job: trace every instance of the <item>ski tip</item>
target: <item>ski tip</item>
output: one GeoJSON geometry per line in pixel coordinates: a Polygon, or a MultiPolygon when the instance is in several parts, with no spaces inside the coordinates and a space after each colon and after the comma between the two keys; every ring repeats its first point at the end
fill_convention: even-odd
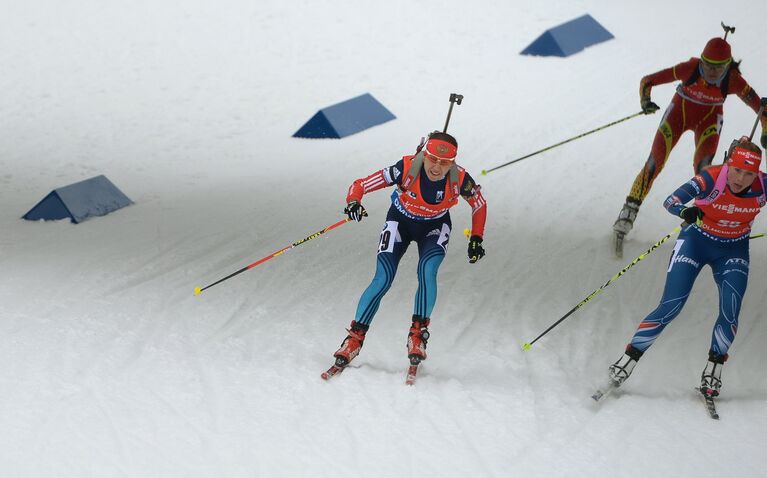
{"type": "Polygon", "coordinates": [[[327,381],[331,379],[333,377],[339,374],[344,370],[345,366],[344,367],[340,367],[334,364],[328,369],[324,372],[320,374],[322,379],[327,381]]]}
{"type": "Polygon", "coordinates": [[[595,402],[599,402],[602,398],[604,394],[600,391],[598,391],[591,396],[591,397],[595,402]]]}
{"type": "Polygon", "coordinates": [[[522,345],[522,349],[525,351],[530,350],[530,349],[532,346],[532,344],[530,343],[525,343],[522,345]]]}
{"type": "Polygon", "coordinates": [[[198,287],[194,289],[194,295],[196,296],[200,295],[202,291],[200,287],[198,287]]]}
{"type": "Polygon", "coordinates": [[[463,232],[464,234],[467,238],[470,237],[471,234],[471,230],[469,228],[465,228],[463,232]]]}

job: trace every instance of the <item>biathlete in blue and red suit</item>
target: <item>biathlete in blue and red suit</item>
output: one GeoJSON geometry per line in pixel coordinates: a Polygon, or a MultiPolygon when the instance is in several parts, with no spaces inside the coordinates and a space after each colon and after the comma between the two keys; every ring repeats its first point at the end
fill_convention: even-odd
{"type": "Polygon", "coordinates": [[[465,170],[456,164],[457,142],[450,134],[435,132],[430,134],[426,143],[415,155],[405,156],[395,164],[353,182],[348,191],[346,213],[351,220],[359,221],[367,215],[361,201],[364,194],[394,185],[398,187],[392,194],[392,202],[379,240],[376,271],[372,281],[360,298],[354,319],[341,346],[334,354],[337,366],[344,367],[360,352],[367,331],[379,307],[381,300],[392,284],[400,261],[411,242],[417,243],[419,255],[417,270],[418,283],[411,326],[407,343],[408,356],[414,365],[426,358],[426,346],[431,314],[437,298],[437,271],[447,251],[452,229],[449,209],[458,203],[459,197],[463,197],[472,208],[472,230],[468,248],[469,263],[475,263],[486,254],[482,246],[487,207],[479,187],[465,170]]]}
{"type": "Polygon", "coordinates": [[[762,151],[757,146],[744,137],[733,142],[725,164],[707,168],[679,188],[663,204],[669,212],[684,219],[685,224],[679,235],[669,263],[663,295],[657,308],[642,321],[622,357],[610,367],[610,377],[618,385],[627,379],[640,357],[654,342],[669,323],[680,313],[703,266],[709,265],[719,290],[719,313],[713,331],[707,364],[701,378],[701,393],[712,396],[718,395],[721,384],[721,368],[728,357],[728,351],[736,335],[740,310],[748,281],[749,269],[749,235],[753,221],[766,203],[767,178],[759,169],[762,151]],[[684,205],[694,200],[694,206],[688,207],[684,205]]]}
{"type": "MultiPolygon", "coordinates": [[[[678,81],[676,92],[665,112],[655,135],[649,156],[634,181],[621,211],[613,227],[615,234],[621,237],[627,234],[632,228],[642,202],[648,194],[655,179],[661,172],[671,152],[684,132],[693,130],[695,145],[693,160],[694,174],[698,173],[710,165],[718,147],[723,120],[723,105],[728,95],[735,94],[756,113],[760,109],[760,99],[756,92],[742,76],[738,62],[733,61],[730,44],[722,38],[714,38],[708,41],[699,59],[695,57],[671,67],[643,77],[640,82],[640,103],[644,113],[652,113],[660,109],[651,99],[651,90],[655,86],[678,81]]],[[[767,149],[767,111],[760,118],[762,126],[761,146],[767,149]]]]}

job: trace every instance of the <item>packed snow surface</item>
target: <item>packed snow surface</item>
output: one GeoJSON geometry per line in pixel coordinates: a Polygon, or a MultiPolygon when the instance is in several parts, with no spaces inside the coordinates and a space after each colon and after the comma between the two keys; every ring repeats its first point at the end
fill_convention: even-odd
{"type": "MultiPolygon", "coordinates": [[[[673,238],[526,351],[522,347],[679,223],[660,205],[667,194],[692,176],[693,134],[683,136],[643,206],[621,261],[611,256],[610,229],[637,172],[644,162],[662,113],[635,118],[483,176],[479,172],[639,111],[639,78],[699,54],[708,39],[721,34],[720,20],[738,28],[729,38],[744,75],[758,93],[767,95],[766,3],[758,1],[483,1],[150,1],[27,0],[4,5],[0,30],[0,470],[12,477],[506,477],[763,476],[767,423],[767,376],[765,372],[767,238],[751,243],[751,279],[738,334],[725,370],[719,422],[710,420],[693,390],[704,367],[717,308],[717,289],[707,268],[700,276],[685,309],[644,358],[623,388],[597,406],[590,398],[640,322],[660,298],[673,238]],[[416,248],[409,250],[372,326],[361,354],[343,374],[328,382],[320,380],[353,317],[358,299],[373,274],[378,236],[389,202],[388,189],[363,198],[370,217],[338,228],[195,296],[191,292],[340,220],[348,184],[410,154],[424,134],[443,127],[450,93],[464,94],[448,128],[460,142],[459,161],[481,184],[488,203],[486,258],[469,265],[462,230],[470,225],[470,209],[464,202],[452,210],[454,233],[441,273],[428,353],[415,386],[405,387],[406,341],[415,290],[416,248]],[[103,173],[136,204],[84,223],[22,221],[20,217],[53,189],[103,173]],[[301,140],[290,137],[315,111],[369,91],[398,118],[342,140],[301,140]],[[588,12],[616,37],[565,59],[518,55],[542,31],[588,12]]],[[[733,95],[726,103],[721,145],[751,130],[755,115],[733,95]]],[[[675,89],[665,84],[653,90],[653,100],[665,108],[675,89]]],[[[767,230],[760,216],[754,232],[767,230]]]]}

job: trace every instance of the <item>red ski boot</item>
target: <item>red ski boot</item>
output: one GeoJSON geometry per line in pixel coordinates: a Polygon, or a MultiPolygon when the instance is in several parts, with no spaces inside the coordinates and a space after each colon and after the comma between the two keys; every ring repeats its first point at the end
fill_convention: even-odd
{"type": "Polygon", "coordinates": [[[347,329],[348,334],[342,343],[339,349],[333,354],[336,359],[336,366],[343,368],[359,354],[364,342],[365,335],[369,327],[369,325],[360,324],[355,321],[352,321],[349,329],[347,329]]]}
{"type": "Polygon", "coordinates": [[[429,336],[428,326],[430,322],[430,318],[425,318],[418,316],[413,316],[413,322],[409,331],[407,344],[408,356],[412,365],[416,365],[426,358],[426,347],[429,336]]]}

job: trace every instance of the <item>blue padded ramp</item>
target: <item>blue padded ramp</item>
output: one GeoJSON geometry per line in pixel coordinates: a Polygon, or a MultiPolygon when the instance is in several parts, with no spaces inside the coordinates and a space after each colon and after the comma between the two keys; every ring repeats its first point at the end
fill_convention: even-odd
{"type": "Polygon", "coordinates": [[[553,56],[566,57],[583,50],[589,46],[612,39],[614,36],[588,14],[587,14],[546,31],[520,53],[524,55],[553,56]]]}
{"type": "Polygon", "coordinates": [[[83,181],[55,189],[23,216],[23,219],[32,220],[53,220],[69,218],[74,223],[79,223],[91,216],[101,216],[134,203],[126,196],[110,181],[103,174],[83,181]]]}
{"type": "Polygon", "coordinates": [[[340,103],[321,109],[295,133],[292,137],[313,138],[342,138],[397,118],[371,95],[367,93],[340,103]]]}

